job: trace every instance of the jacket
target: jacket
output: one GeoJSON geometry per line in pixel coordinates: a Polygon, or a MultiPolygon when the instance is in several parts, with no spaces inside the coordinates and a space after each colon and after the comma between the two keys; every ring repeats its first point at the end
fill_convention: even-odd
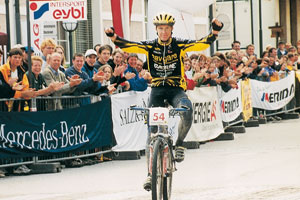
{"type": "Polygon", "coordinates": [[[201,51],[209,47],[216,39],[216,35],[211,34],[206,37],[200,40],[186,40],[173,37],[166,43],[162,43],[159,39],[157,39],[150,41],[134,42],[125,40],[125,39],[119,37],[118,36],[114,42],[120,48],[129,53],[139,53],[146,54],[147,58],[148,71],[149,71],[152,77],[152,87],[158,87],[166,85],[173,87],[180,87],[186,90],[187,86],[184,76],[185,73],[183,59],[186,53],[190,51],[201,51]]]}

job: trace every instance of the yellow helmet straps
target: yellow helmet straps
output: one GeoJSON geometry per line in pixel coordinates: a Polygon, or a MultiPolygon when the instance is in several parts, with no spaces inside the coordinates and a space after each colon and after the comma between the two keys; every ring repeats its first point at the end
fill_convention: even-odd
{"type": "Polygon", "coordinates": [[[173,26],[175,23],[175,19],[171,14],[165,13],[162,13],[158,14],[158,15],[154,17],[153,22],[153,23],[155,26],[162,25],[168,25],[173,26]]]}

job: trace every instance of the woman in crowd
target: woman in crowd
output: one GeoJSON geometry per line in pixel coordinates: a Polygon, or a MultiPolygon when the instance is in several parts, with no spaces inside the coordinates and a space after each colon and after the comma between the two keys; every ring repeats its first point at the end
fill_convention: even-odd
{"type": "MultiPolygon", "coordinates": [[[[48,87],[41,73],[42,65],[43,61],[41,57],[36,56],[32,56],[31,61],[32,59],[32,71],[30,75],[28,71],[26,74],[29,82],[29,87],[35,90],[36,92],[36,96],[44,96],[49,95],[54,92],[59,90],[59,89],[63,87],[64,83],[62,82],[52,82],[48,87]]],[[[37,110],[45,110],[46,106],[44,105],[46,104],[45,100],[41,99],[38,99],[37,102],[37,110]]]]}
{"type": "Polygon", "coordinates": [[[107,64],[109,64],[111,66],[112,70],[114,70],[116,66],[120,66],[124,60],[124,52],[120,49],[115,49],[112,54],[112,59],[109,60],[107,64]]]}
{"type": "Polygon", "coordinates": [[[63,47],[64,46],[58,45],[57,45],[54,50],[54,52],[56,52],[60,54],[62,56],[61,65],[59,68],[60,71],[65,72],[66,67],[65,62],[66,60],[65,55],[65,51],[63,47]]]}

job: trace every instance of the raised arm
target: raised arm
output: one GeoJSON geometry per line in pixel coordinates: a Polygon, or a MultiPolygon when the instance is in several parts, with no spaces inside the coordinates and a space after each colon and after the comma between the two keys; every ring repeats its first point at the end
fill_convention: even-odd
{"type": "Polygon", "coordinates": [[[125,39],[118,36],[115,32],[113,27],[109,28],[106,28],[105,31],[106,34],[111,40],[115,45],[119,47],[126,52],[131,53],[135,53],[148,54],[148,50],[153,46],[150,44],[146,44],[146,42],[137,42],[129,41],[125,39]]]}

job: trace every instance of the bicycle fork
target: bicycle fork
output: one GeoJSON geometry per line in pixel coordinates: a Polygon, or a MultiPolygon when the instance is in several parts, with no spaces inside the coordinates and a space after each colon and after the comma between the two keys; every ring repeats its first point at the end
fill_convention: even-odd
{"type": "MultiPolygon", "coordinates": [[[[168,169],[169,157],[169,148],[168,144],[164,143],[162,149],[163,147],[162,151],[163,155],[162,153],[162,161],[163,169],[162,174],[163,172],[163,177],[167,177],[172,169],[168,169]]],[[[152,172],[153,156],[153,145],[152,143],[149,147],[149,155],[150,153],[149,157],[150,161],[149,159],[149,172],[152,176],[152,172]]]]}

